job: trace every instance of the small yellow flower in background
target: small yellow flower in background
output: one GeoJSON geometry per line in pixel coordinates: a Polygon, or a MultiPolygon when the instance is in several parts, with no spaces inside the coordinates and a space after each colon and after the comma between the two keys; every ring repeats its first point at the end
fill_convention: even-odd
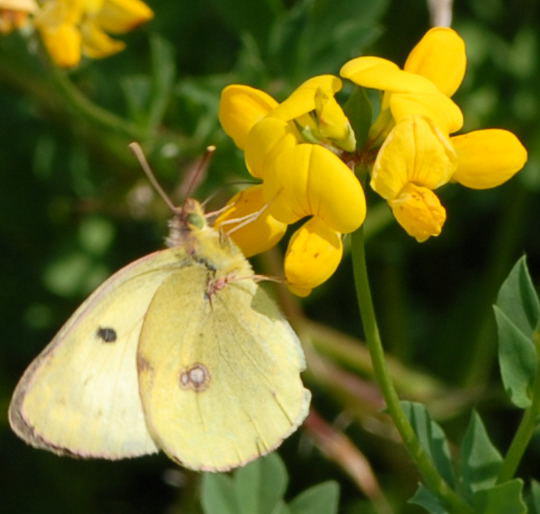
{"type": "Polygon", "coordinates": [[[429,30],[410,54],[402,71],[391,61],[375,57],[361,57],[351,60],[342,67],[340,74],[359,85],[384,91],[381,103],[381,112],[370,129],[368,147],[380,147],[373,167],[370,186],[387,200],[399,224],[421,243],[430,237],[439,235],[446,218],[446,212],[433,190],[449,182],[458,182],[467,187],[478,189],[490,188],[502,184],[523,167],[528,153],[513,133],[500,129],[487,129],[456,136],[450,136],[463,126],[463,118],[460,110],[450,98],[461,84],[466,68],[465,44],[456,32],[448,28],[439,27],[429,30]]]}
{"type": "Polygon", "coordinates": [[[35,0],[0,0],[0,34],[7,34],[26,25],[28,21],[29,15],[37,11],[38,7],[35,0]]]}
{"type": "MultiPolygon", "coordinates": [[[[284,262],[285,275],[290,289],[297,295],[305,296],[334,273],[342,257],[341,234],[351,232],[360,226],[365,217],[365,200],[362,188],[352,171],[340,158],[341,153],[353,151],[355,146],[354,134],[347,118],[333,95],[342,88],[341,79],[331,75],[321,75],[307,80],[280,104],[262,91],[244,85],[231,85],[223,90],[220,104],[219,119],[225,131],[245,153],[247,169],[255,177],[262,180],[262,184],[254,187],[263,192],[249,205],[253,212],[261,211],[265,217],[264,223],[279,222],[287,225],[305,218],[310,218],[290,239],[284,262]]],[[[254,221],[233,232],[231,236],[244,252],[250,255],[261,252],[272,246],[254,221]]],[[[218,218],[217,226],[239,217],[236,207],[238,196],[230,201],[231,208],[218,218]]],[[[251,196],[253,187],[240,194],[251,196]]]]}
{"type": "Polygon", "coordinates": [[[44,0],[35,18],[35,24],[41,35],[45,46],[53,61],[60,67],[71,67],[78,64],[82,55],[92,58],[101,58],[109,56],[122,50],[126,45],[122,42],[111,38],[107,33],[122,34],[153,18],[153,12],[142,0],[44,0]]]}
{"type": "Polygon", "coordinates": [[[0,31],[7,32],[18,27],[27,20],[29,14],[33,15],[33,23],[40,34],[44,45],[54,63],[61,67],[73,67],[79,63],[82,55],[92,58],[101,58],[109,56],[122,50],[126,46],[123,42],[111,38],[108,34],[122,34],[153,18],[153,12],[142,0],[41,0],[37,2],[30,0],[0,0],[0,31]]]}

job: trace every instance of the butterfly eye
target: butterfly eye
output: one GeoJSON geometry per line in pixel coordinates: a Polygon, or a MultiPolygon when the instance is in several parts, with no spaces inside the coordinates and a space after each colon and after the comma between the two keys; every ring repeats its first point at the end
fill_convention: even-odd
{"type": "Polygon", "coordinates": [[[104,342],[108,343],[115,342],[117,338],[117,334],[115,330],[112,328],[108,327],[102,328],[104,327],[99,327],[96,333],[97,337],[103,341],[104,342]]]}
{"type": "Polygon", "coordinates": [[[196,228],[201,229],[206,225],[206,221],[204,217],[195,212],[191,213],[189,213],[187,217],[187,224],[196,228]]]}

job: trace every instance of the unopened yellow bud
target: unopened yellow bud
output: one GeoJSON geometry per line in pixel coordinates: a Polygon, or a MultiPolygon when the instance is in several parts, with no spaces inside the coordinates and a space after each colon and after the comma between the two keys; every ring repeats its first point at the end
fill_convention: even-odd
{"type": "Polygon", "coordinates": [[[423,242],[432,236],[438,236],[446,219],[446,212],[435,193],[431,190],[425,187],[416,185],[409,182],[395,199],[389,200],[389,204],[397,221],[405,230],[409,235],[413,237],[419,242],[423,242]]]}
{"type": "Polygon", "coordinates": [[[319,87],[315,95],[315,107],[318,123],[318,131],[322,138],[330,140],[339,147],[349,152],[355,151],[356,143],[355,136],[348,119],[334,97],[319,87]]]}

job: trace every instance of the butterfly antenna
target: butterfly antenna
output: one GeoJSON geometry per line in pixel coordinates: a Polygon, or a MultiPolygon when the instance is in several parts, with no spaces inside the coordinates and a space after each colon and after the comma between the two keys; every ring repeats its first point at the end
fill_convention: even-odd
{"type": "Polygon", "coordinates": [[[141,167],[145,173],[149,180],[152,185],[165,202],[168,207],[175,213],[177,212],[177,208],[174,205],[171,200],[162,188],[158,182],[148,162],[140,145],[136,142],[131,142],[128,146],[133,153],[137,159],[141,167]]]}
{"type": "Polygon", "coordinates": [[[187,187],[184,192],[184,204],[190,196],[196,186],[199,179],[205,172],[216,149],[216,145],[209,145],[206,149],[205,153],[199,160],[195,169],[191,177],[187,187]]]}

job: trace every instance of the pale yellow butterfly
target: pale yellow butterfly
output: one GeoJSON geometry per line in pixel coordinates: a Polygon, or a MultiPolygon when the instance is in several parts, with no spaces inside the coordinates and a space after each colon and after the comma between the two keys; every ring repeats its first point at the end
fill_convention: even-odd
{"type": "Polygon", "coordinates": [[[308,412],[310,394],[299,379],[305,363],[299,340],[274,303],[257,283],[250,265],[230,238],[209,226],[199,203],[189,198],[175,213],[170,223],[169,248],[146,256],[126,266],[103,283],[75,312],[51,342],[31,364],[16,387],[9,410],[9,420],[14,431],[32,446],[75,457],[117,459],[153,453],[160,449],[179,464],[195,470],[224,471],[244,464],[274,449],[301,424],[308,412]]]}

